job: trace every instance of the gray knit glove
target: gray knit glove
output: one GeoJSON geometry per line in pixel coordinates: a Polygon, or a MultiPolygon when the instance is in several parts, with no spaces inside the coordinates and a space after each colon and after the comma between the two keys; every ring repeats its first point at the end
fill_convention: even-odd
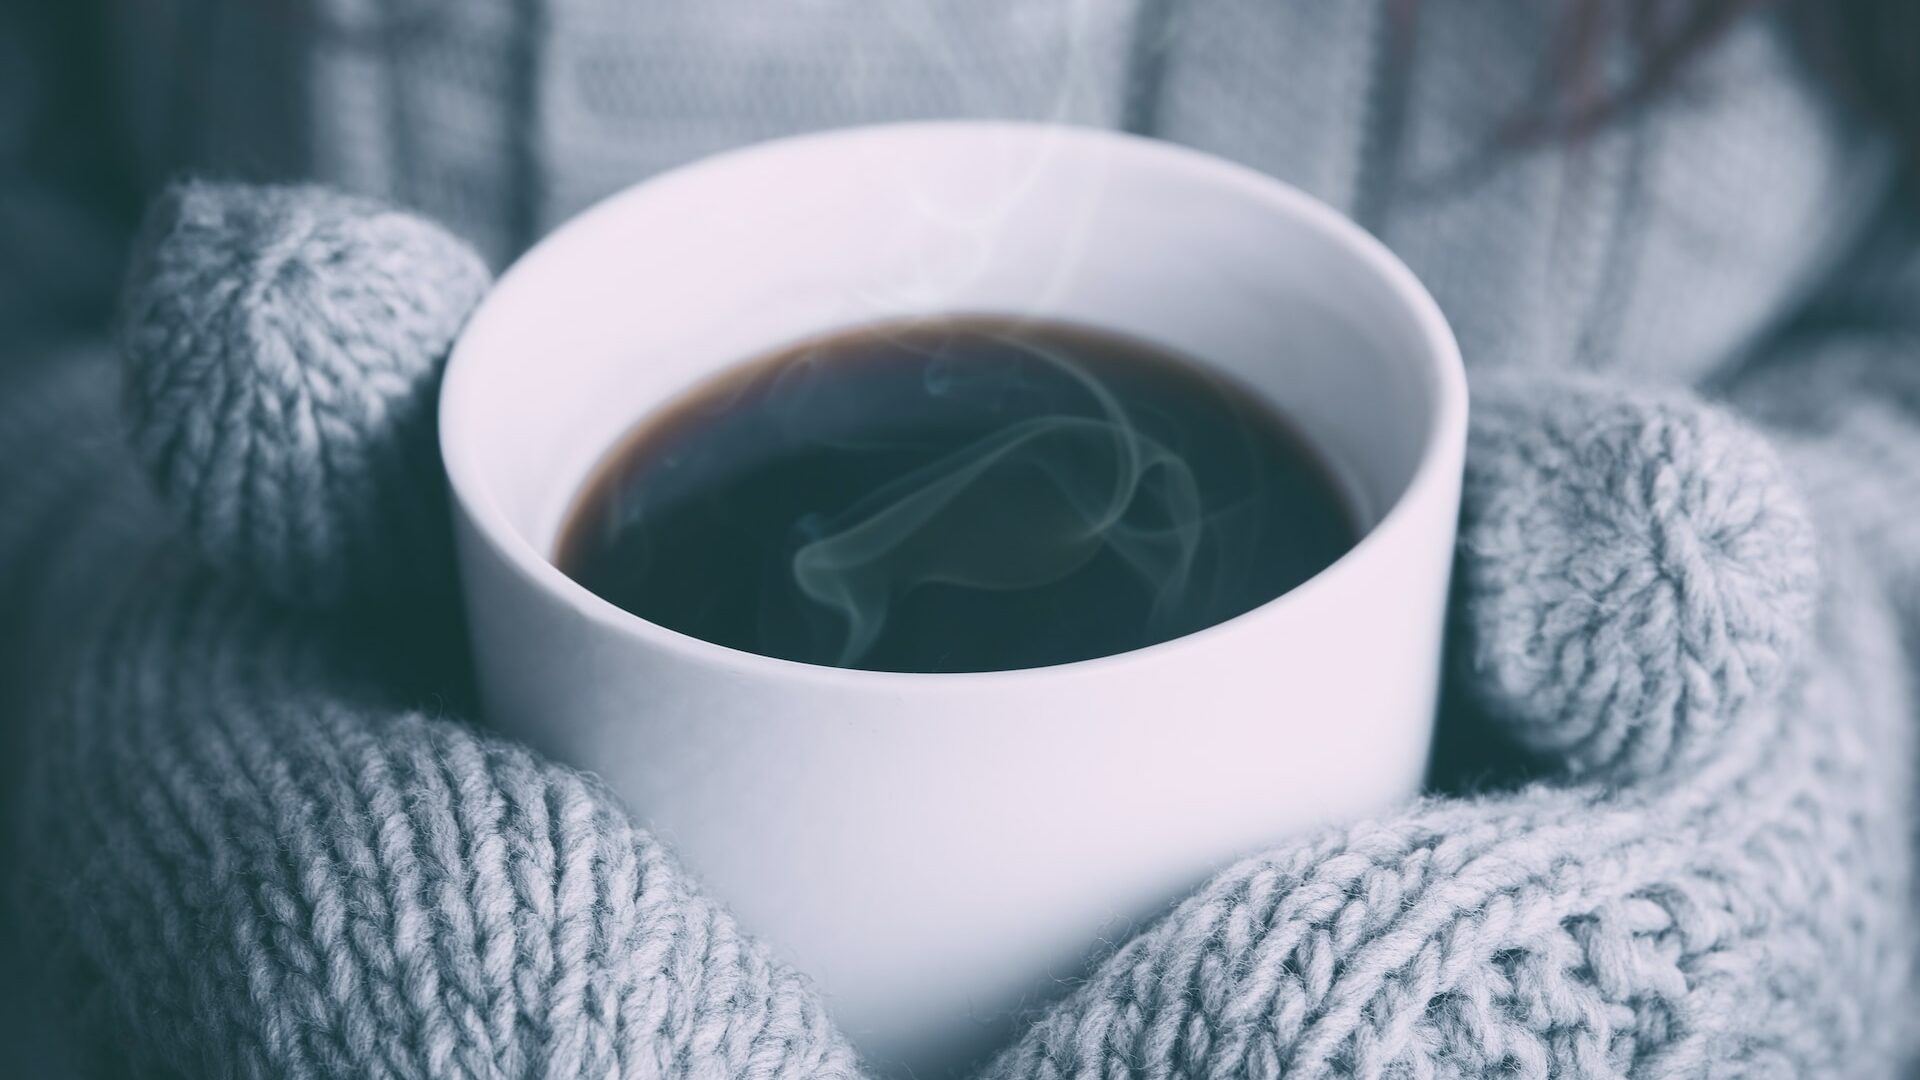
{"type": "MultiPolygon", "coordinates": [[[[430,419],[439,361],[487,279],[478,259],[436,227],[396,211],[316,190],[185,186],[157,209],[130,282],[125,339],[132,439],[191,546],[158,541],[39,710],[21,883],[50,994],[80,1025],[96,1071],[172,1076],[837,1077],[860,1071],[808,982],[740,933],[594,780],[469,728],[430,419]]],[[[1441,731],[1450,774],[1482,776],[1480,793],[1430,798],[1392,817],[1293,840],[1230,868],[1118,950],[989,1063],[987,1077],[1886,1076],[1909,1035],[1912,715],[1891,617],[1833,539],[1820,537],[1765,442],[1725,413],[1683,396],[1633,393],[1578,379],[1478,379],[1459,564],[1457,709],[1441,731]],[[1525,783],[1478,750],[1515,745],[1525,783]]]]}

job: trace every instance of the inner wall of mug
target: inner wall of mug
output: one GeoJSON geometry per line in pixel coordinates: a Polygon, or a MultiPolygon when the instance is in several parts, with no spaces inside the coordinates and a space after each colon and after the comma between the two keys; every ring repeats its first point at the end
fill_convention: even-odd
{"type": "Polygon", "coordinates": [[[1432,349],[1398,284],[1349,241],[1357,231],[1305,196],[1246,171],[1176,148],[1094,132],[994,125],[912,125],[785,141],[723,157],[628,190],[569,225],[515,267],[476,316],[457,353],[444,429],[451,455],[469,455],[507,522],[547,558],[579,488],[603,454],[632,426],[717,372],[805,336],[915,314],[980,313],[1064,320],[1127,333],[1218,369],[1264,397],[1312,443],[1346,491],[1362,529],[1372,529],[1407,488],[1429,439],[1439,389],[1432,349]]]}

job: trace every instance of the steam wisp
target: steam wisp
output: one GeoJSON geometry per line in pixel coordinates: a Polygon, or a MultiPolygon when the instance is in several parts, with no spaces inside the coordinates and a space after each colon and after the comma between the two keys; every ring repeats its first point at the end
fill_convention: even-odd
{"type": "Polygon", "coordinates": [[[1324,470],[1264,404],[1186,360],[1105,332],[1024,318],[960,316],[879,324],[811,340],[725,374],[639,426],[582,493],[556,562],[600,596],[662,626],[730,648],[812,663],[900,671],[975,671],[1042,666],[1137,649],[1231,618],[1293,587],[1337,558],[1354,540],[1351,521],[1324,470]]]}
{"type": "Polygon", "coordinates": [[[1190,467],[1176,452],[1136,429],[1122,404],[1095,378],[1067,356],[1032,347],[1030,354],[1071,375],[1099,405],[1099,416],[1049,415],[1020,420],[885,485],[825,525],[792,556],[792,577],[802,593],[843,616],[848,631],[836,663],[853,667],[879,639],[894,598],[931,582],[991,590],[1031,589],[1073,575],[1102,550],[1110,550],[1141,576],[1153,595],[1149,622],[1161,623],[1186,595],[1203,525],[1199,491],[1190,467]],[[1020,520],[1007,521],[1007,507],[1020,507],[1020,520]]]}

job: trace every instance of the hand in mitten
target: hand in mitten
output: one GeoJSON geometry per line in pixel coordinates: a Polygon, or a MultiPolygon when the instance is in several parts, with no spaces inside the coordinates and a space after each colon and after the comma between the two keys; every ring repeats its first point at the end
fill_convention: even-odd
{"type": "Polygon", "coordinates": [[[1395,818],[1352,826],[1242,862],[1128,945],[996,1063],[994,1076],[1886,1076],[1906,1050],[1910,956],[1912,698],[1886,602],[1837,556],[1816,568],[1816,538],[1765,443],[1726,414],[1681,397],[1630,394],[1578,379],[1483,379],[1476,388],[1458,572],[1460,680],[1490,718],[1535,753],[1550,776],[1516,791],[1428,801],[1395,818]]]}
{"type": "MultiPolygon", "coordinates": [[[[435,228],[391,210],[313,190],[187,186],[159,209],[131,283],[126,338],[134,441],[198,551],[153,552],[40,710],[25,882],[39,950],[107,1067],[184,1075],[836,1076],[859,1068],[809,984],[739,932],[599,785],[446,717],[465,708],[450,617],[446,556],[428,416],[438,360],[486,280],[476,260],[435,228]]],[[[1426,801],[1395,816],[1291,841],[1229,869],[1115,952],[987,1066],[990,1076],[1875,1075],[1896,1053],[1906,956],[1908,703],[1886,613],[1831,560],[1822,585],[1814,533],[1764,442],[1727,416],[1684,397],[1633,394],[1578,379],[1487,379],[1478,384],[1460,557],[1457,651],[1465,695],[1534,756],[1539,779],[1521,788],[1426,801]]]]}

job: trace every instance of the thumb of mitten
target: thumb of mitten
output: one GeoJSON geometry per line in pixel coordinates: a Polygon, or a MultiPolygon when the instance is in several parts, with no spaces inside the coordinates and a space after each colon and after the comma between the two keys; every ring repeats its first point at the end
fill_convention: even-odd
{"type": "Polygon", "coordinates": [[[216,567],[252,578],[281,599],[312,605],[447,589],[452,579],[444,493],[434,436],[433,409],[441,366],[454,336],[491,281],[487,267],[467,245],[425,219],[371,201],[317,188],[186,182],[166,190],[153,207],[132,256],[121,322],[133,440],[166,498],[216,567]]]}
{"type": "Polygon", "coordinates": [[[1810,632],[1818,583],[1813,529],[1767,442],[1727,413],[1680,393],[1629,392],[1586,377],[1492,376],[1477,382],[1464,497],[1459,567],[1465,680],[1482,707],[1528,748],[1561,761],[1570,773],[1624,780],[1655,775],[1698,759],[1737,729],[1742,707],[1774,693],[1810,632]]]}

